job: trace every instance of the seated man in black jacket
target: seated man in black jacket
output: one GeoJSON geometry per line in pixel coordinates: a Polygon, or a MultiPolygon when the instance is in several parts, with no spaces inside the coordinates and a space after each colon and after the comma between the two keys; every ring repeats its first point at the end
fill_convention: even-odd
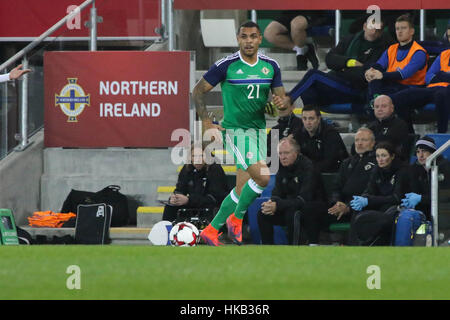
{"type": "Polygon", "coordinates": [[[409,158],[410,151],[409,140],[409,131],[407,123],[402,119],[397,116],[394,112],[394,105],[391,98],[386,95],[379,95],[374,102],[374,114],[376,119],[368,124],[367,127],[372,130],[375,136],[376,143],[387,141],[394,145],[396,152],[403,161],[409,158]]]}
{"type": "Polygon", "coordinates": [[[367,22],[363,25],[363,30],[355,35],[351,35],[340,41],[336,47],[330,50],[326,56],[326,61],[327,67],[332,70],[327,73],[317,70],[309,70],[302,79],[290,92],[286,97],[292,103],[300,96],[304,105],[309,104],[328,105],[334,103],[364,103],[366,98],[365,91],[367,88],[367,83],[365,79],[365,71],[373,65],[391,42],[383,33],[383,24],[375,26],[367,22]]]}
{"type": "MultiPolygon", "coordinates": [[[[402,199],[402,206],[408,209],[415,209],[421,211],[425,216],[428,221],[432,221],[431,212],[431,171],[426,169],[426,161],[429,156],[437,150],[434,139],[428,136],[424,136],[416,142],[416,149],[417,161],[409,167],[411,192],[406,194],[404,199],[402,199]]],[[[437,163],[439,167],[439,172],[441,176],[439,183],[440,188],[450,188],[450,162],[443,157],[439,156],[437,159],[437,163]]]]}
{"type": "Polygon", "coordinates": [[[348,157],[348,153],[344,143],[338,131],[331,125],[322,119],[318,106],[308,105],[302,109],[302,116],[303,126],[292,135],[299,144],[301,148],[302,154],[309,158],[314,164],[320,172],[335,172],[338,170],[340,162],[348,157]]]}
{"type": "MultiPolygon", "coordinates": [[[[324,191],[319,173],[315,170],[311,161],[300,153],[300,148],[296,141],[290,137],[282,139],[279,144],[279,157],[281,166],[276,176],[275,185],[270,200],[261,204],[261,209],[258,213],[258,223],[261,234],[262,244],[273,244],[273,225],[282,225],[287,226],[288,240],[290,244],[298,244],[300,228],[299,225],[301,213],[319,214],[319,211],[326,215],[326,205],[324,201],[324,191]]],[[[320,229],[310,226],[304,233],[310,243],[318,243],[320,229]]]]}
{"type": "Polygon", "coordinates": [[[204,152],[201,146],[192,145],[191,150],[191,162],[184,165],[179,175],[174,193],[170,197],[168,203],[165,207],[162,220],[171,221],[176,220],[179,209],[184,209],[207,208],[211,210],[211,215],[213,215],[212,210],[220,205],[224,198],[230,192],[227,182],[226,177],[221,165],[215,163],[206,165],[205,160],[204,152]]]}
{"type": "Polygon", "coordinates": [[[328,210],[328,214],[335,216],[337,221],[349,221],[351,217],[350,213],[352,212],[350,203],[354,195],[360,195],[366,188],[371,175],[376,165],[376,161],[374,149],[375,143],[375,138],[373,133],[370,129],[362,127],[356,132],[355,139],[355,148],[356,154],[348,158],[342,162],[329,200],[331,206],[328,210]]]}

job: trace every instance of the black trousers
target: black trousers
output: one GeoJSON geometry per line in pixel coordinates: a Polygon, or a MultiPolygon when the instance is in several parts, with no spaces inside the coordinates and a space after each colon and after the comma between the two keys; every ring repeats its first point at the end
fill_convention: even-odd
{"type": "Polygon", "coordinates": [[[172,206],[166,205],[164,209],[162,220],[172,222],[176,220],[178,210],[184,208],[188,208],[185,206],[172,206]]]}
{"type": "Polygon", "coordinates": [[[340,222],[346,222],[350,220],[350,214],[343,215],[339,221],[338,221],[336,216],[328,214],[328,208],[325,202],[310,202],[302,211],[300,218],[300,244],[319,244],[320,233],[322,230],[327,231],[330,224],[340,222]]]}
{"type": "Polygon", "coordinates": [[[391,97],[398,115],[407,122],[411,133],[412,131],[412,123],[411,114],[414,109],[419,109],[430,103],[434,103],[436,106],[437,129],[438,133],[446,133],[448,130],[448,121],[450,110],[450,86],[448,87],[413,88],[406,89],[391,95],[391,97]]]}
{"type": "Polygon", "coordinates": [[[268,215],[262,214],[261,209],[258,213],[258,223],[261,236],[262,244],[273,244],[273,225],[287,226],[287,237],[290,245],[315,243],[319,243],[320,231],[325,227],[331,223],[336,222],[336,218],[327,213],[327,207],[325,203],[317,201],[313,202],[308,202],[301,208],[289,208],[283,211],[277,211],[275,215],[268,215]]]}
{"type": "Polygon", "coordinates": [[[387,246],[391,245],[395,229],[395,220],[398,215],[398,211],[396,207],[392,207],[385,211],[367,210],[356,214],[352,217],[350,233],[350,245],[371,246],[387,246]]]}

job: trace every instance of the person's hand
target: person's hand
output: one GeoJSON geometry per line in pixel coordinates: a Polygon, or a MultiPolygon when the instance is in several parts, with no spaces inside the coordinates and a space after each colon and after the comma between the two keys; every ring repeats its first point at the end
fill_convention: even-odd
{"type": "Polygon", "coordinates": [[[209,136],[210,137],[212,141],[222,142],[222,136],[221,131],[225,130],[220,124],[216,124],[211,121],[213,120],[207,119],[202,121],[202,125],[204,133],[206,135],[205,137],[209,136]]]}
{"type": "Polygon", "coordinates": [[[335,215],[337,218],[337,220],[341,220],[339,219],[345,214],[351,211],[350,210],[350,209],[345,203],[338,201],[335,205],[328,209],[328,213],[331,215],[335,215]]]}
{"type": "Polygon", "coordinates": [[[364,73],[366,81],[368,82],[372,81],[372,71],[375,69],[371,68],[367,70],[366,69],[365,75],[364,73]]]}
{"type": "Polygon", "coordinates": [[[10,73],[9,74],[10,80],[14,80],[19,78],[23,75],[27,73],[31,72],[31,69],[21,69],[23,70],[19,69],[22,68],[22,64],[21,64],[16,67],[17,68],[12,69],[10,73]]]}
{"type": "Polygon", "coordinates": [[[291,106],[291,102],[290,97],[286,95],[283,97],[281,97],[277,95],[273,95],[272,101],[278,109],[278,110],[282,111],[285,110],[291,106]]]}
{"type": "Polygon", "coordinates": [[[406,208],[408,209],[412,209],[421,201],[422,197],[420,194],[412,193],[407,193],[409,194],[405,194],[405,197],[406,198],[402,199],[401,205],[406,208]]]}
{"type": "Polygon", "coordinates": [[[371,82],[373,80],[382,79],[383,77],[383,76],[382,72],[371,67],[371,68],[366,71],[365,73],[365,77],[367,81],[367,82],[371,82]]]}
{"type": "Polygon", "coordinates": [[[271,201],[273,200],[269,200],[267,201],[262,203],[261,207],[261,211],[263,214],[270,215],[274,215],[276,211],[276,202],[271,201]]]}
{"type": "Polygon", "coordinates": [[[353,196],[353,200],[350,203],[352,209],[356,211],[361,211],[362,209],[368,205],[368,199],[365,197],[357,196],[353,196]]]}
{"type": "Polygon", "coordinates": [[[172,194],[170,198],[169,197],[169,202],[171,205],[178,206],[182,206],[187,204],[189,200],[190,199],[186,196],[182,194],[172,194]]]}
{"type": "Polygon", "coordinates": [[[383,73],[381,71],[374,69],[372,77],[374,78],[371,80],[379,80],[383,79],[383,73]]]}

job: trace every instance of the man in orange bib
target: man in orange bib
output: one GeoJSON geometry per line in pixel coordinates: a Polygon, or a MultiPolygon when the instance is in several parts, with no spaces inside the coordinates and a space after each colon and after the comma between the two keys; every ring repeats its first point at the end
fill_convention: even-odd
{"type": "Polygon", "coordinates": [[[448,130],[448,124],[450,109],[450,49],[442,51],[435,60],[426,74],[426,88],[412,88],[404,90],[392,95],[391,98],[396,106],[398,115],[412,126],[411,115],[411,110],[422,107],[429,103],[433,103],[436,105],[437,129],[437,133],[446,133],[448,130]]]}
{"type": "Polygon", "coordinates": [[[369,84],[368,89],[369,101],[372,101],[376,95],[385,94],[389,95],[411,87],[419,87],[425,85],[425,78],[427,67],[428,56],[426,50],[415,41],[413,40],[414,32],[414,26],[412,20],[409,15],[402,15],[396,19],[395,28],[398,43],[391,45],[382,55],[375,65],[366,71],[365,76],[369,84]]]}

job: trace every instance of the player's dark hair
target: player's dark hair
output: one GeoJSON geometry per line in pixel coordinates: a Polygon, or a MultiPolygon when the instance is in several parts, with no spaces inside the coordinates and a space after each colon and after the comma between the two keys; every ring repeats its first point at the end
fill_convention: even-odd
{"type": "Polygon", "coordinates": [[[254,22],[249,20],[240,25],[240,26],[237,31],[237,33],[238,35],[242,27],[243,28],[253,28],[253,27],[257,28],[258,31],[261,35],[261,30],[258,24],[254,22]]]}
{"type": "Polygon", "coordinates": [[[400,15],[396,20],[396,22],[406,22],[408,23],[410,28],[414,28],[413,18],[412,18],[410,14],[402,14],[404,15],[400,15]]]}
{"type": "Polygon", "coordinates": [[[305,105],[302,110],[302,114],[305,111],[314,111],[317,116],[320,117],[321,115],[320,110],[318,106],[314,104],[308,104],[310,105],[305,105]]]}

